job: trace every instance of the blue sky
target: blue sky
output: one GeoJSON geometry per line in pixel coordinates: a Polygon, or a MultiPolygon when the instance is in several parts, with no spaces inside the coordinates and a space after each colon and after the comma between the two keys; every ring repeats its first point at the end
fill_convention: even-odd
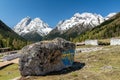
{"type": "Polygon", "coordinates": [[[112,12],[119,12],[120,10],[120,0],[0,0],[0,19],[5,23],[12,28],[14,26],[23,18],[27,16],[30,16],[32,18],[38,17],[42,19],[44,22],[48,23],[51,27],[55,27],[56,24],[61,20],[68,19],[72,17],[75,13],[80,12],[78,13],[88,12],[100,14],[103,16],[105,16],[112,12]]]}

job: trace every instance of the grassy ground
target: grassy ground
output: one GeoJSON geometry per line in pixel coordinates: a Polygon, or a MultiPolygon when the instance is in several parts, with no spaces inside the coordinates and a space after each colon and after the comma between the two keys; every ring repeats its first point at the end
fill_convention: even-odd
{"type": "MultiPolygon", "coordinates": [[[[94,52],[80,53],[76,54],[75,57],[75,61],[78,63],[73,65],[74,68],[68,68],[61,71],[44,76],[36,76],[26,77],[22,77],[21,80],[120,80],[120,46],[104,46],[103,50],[98,51],[94,52]],[[82,66],[80,67],[77,66],[82,66]]],[[[16,65],[12,65],[8,67],[7,67],[0,71],[0,80],[7,80],[13,78],[14,78],[20,75],[18,70],[18,66],[16,65]]]]}
{"type": "Polygon", "coordinates": [[[100,46],[99,46],[95,45],[97,46],[89,45],[83,45],[81,46],[76,46],[76,48],[86,48],[97,47],[102,47],[100,46]]]}
{"type": "Polygon", "coordinates": [[[0,80],[9,80],[14,78],[20,76],[18,68],[18,65],[17,64],[14,64],[10,65],[0,70],[0,80]]]}
{"type": "Polygon", "coordinates": [[[32,79],[37,80],[120,80],[120,46],[107,46],[105,47],[104,48],[104,49],[99,51],[86,53],[80,53],[76,54],[75,59],[75,61],[79,62],[83,64],[84,62],[85,66],[82,67],[82,68],[71,71],[65,74],[60,73],[58,76],[58,74],[42,76],[35,76],[24,78],[21,79],[26,80],[34,80],[32,79]]]}

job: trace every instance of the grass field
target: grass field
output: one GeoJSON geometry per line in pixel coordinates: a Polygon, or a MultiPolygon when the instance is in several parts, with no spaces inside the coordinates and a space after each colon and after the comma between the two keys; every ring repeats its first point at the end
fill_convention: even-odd
{"type": "Polygon", "coordinates": [[[16,77],[19,77],[20,75],[18,68],[18,65],[17,64],[13,64],[11,65],[10,65],[0,70],[0,80],[10,80],[16,77]]]}
{"type": "MultiPolygon", "coordinates": [[[[104,46],[103,50],[98,51],[94,52],[84,53],[80,53],[76,54],[75,59],[75,61],[86,64],[82,68],[75,70],[69,72],[65,74],[60,73],[58,76],[58,74],[42,76],[35,76],[24,78],[21,79],[30,80],[120,80],[120,46],[104,46]]],[[[89,47],[88,45],[87,47],[89,47]]]]}
{"type": "MultiPolygon", "coordinates": [[[[120,80],[120,46],[104,46],[104,48],[103,49],[99,51],[83,53],[79,53],[75,55],[75,61],[79,64],[77,64],[73,66],[75,68],[68,68],[58,72],[44,76],[34,76],[26,77],[22,77],[21,80],[120,80]],[[83,67],[78,67],[76,66],[81,66],[80,65],[83,67]],[[85,65],[82,65],[83,63],[85,65]]],[[[18,76],[20,76],[18,69],[18,65],[14,65],[16,64],[12,65],[1,70],[0,73],[0,80],[8,80],[14,78],[18,76]]]]}

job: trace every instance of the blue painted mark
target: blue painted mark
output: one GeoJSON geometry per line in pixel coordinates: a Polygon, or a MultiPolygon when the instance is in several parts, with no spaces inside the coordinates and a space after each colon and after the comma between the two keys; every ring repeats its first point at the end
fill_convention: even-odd
{"type": "Polygon", "coordinates": [[[64,65],[67,66],[71,66],[73,64],[74,60],[74,56],[75,50],[70,50],[72,49],[62,52],[62,60],[64,65]]]}

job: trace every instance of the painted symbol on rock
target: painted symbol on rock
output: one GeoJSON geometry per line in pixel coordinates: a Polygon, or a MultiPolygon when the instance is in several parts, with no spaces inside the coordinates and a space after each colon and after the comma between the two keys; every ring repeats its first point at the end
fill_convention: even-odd
{"type": "Polygon", "coordinates": [[[73,64],[74,60],[74,56],[75,50],[68,50],[63,52],[62,53],[62,61],[65,66],[71,66],[73,64]]]}

